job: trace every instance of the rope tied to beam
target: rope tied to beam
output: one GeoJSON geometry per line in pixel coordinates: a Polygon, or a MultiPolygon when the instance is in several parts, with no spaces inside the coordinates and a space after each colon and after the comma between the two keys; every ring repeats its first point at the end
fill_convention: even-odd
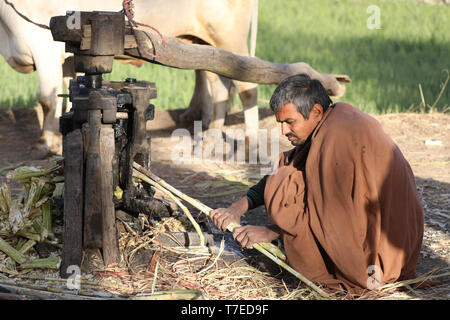
{"type": "Polygon", "coordinates": [[[122,12],[127,18],[130,23],[132,31],[135,37],[137,43],[140,49],[144,51],[145,54],[153,58],[157,58],[162,56],[167,51],[164,49],[161,53],[155,54],[149,51],[147,47],[143,45],[139,39],[134,31],[134,27],[143,26],[141,27],[146,27],[154,31],[158,34],[161,39],[162,46],[166,48],[166,42],[164,37],[157,29],[150,25],[138,22],[134,20],[135,12],[134,10],[135,6],[132,0],[124,0],[122,4],[123,8],[122,12]]]}
{"type": "Polygon", "coordinates": [[[32,20],[17,10],[13,3],[9,2],[8,0],[4,0],[5,4],[10,6],[19,16],[28,22],[33,24],[41,28],[48,30],[50,30],[50,27],[47,25],[38,23],[32,20]]]}

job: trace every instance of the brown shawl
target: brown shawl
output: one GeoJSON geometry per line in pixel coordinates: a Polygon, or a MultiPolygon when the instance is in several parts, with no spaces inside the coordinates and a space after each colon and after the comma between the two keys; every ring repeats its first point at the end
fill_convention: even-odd
{"type": "Polygon", "coordinates": [[[399,149],[389,136],[384,133],[380,124],[373,118],[348,104],[338,102],[328,110],[305,146],[295,148],[280,155],[279,167],[267,180],[264,197],[267,212],[270,219],[281,228],[286,254],[292,267],[311,280],[332,288],[343,288],[356,293],[368,287],[372,289],[378,286],[415,276],[415,268],[421,248],[423,233],[423,212],[419,199],[412,170],[399,149]]]}

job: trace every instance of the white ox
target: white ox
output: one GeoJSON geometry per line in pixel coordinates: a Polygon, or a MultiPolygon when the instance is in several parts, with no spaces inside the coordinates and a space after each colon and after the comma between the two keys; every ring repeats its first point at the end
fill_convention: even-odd
{"type": "MultiPolygon", "coordinates": [[[[62,67],[67,56],[64,51],[64,43],[53,41],[50,31],[37,24],[48,25],[52,16],[65,15],[67,11],[120,11],[122,7],[122,0],[50,0],[43,1],[16,0],[0,0],[0,52],[12,68],[23,73],[38,72],[40,91],[39,102],[43,109],[44,115],[41,142],[50,152],[61,153],[61,140],[58,130],[58,120],[62,113],[62,100],[56,96],[63,92],[63,74],[62,67]]],[[[242,1],[232,0],[135,0],[135,20],[156,27],[162,34],[178,37],[192,42],[209,44],[242,55],[249,55],[247,41],[252,16],[256,17],[257,7],[257,0],[242,1]]],[[[189,121],[202,114],[203,125],[220,129],[224,123],[231,82],[240,96],[244,109],[246,128],[254,131],[258,126],[257,87],[255,84],[229,80],[210,72],[196,71],[195,90],[188,109],[183,115],[183,119],[189,121]]]]}

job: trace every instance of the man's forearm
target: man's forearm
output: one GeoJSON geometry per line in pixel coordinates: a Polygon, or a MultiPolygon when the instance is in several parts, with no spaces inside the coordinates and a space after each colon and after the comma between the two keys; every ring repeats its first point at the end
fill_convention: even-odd
{"type": "Polygon", "coordinates": [[[239,217],[246,213],[249,209],[249,205],[250,205],[249,201],[247,197],[244,197],[230,205],[230,207],[229,208],[239,215],[239,217]]]}
{"type": "Polygon", "coordinates": [[[268,176],[266,175],[255,185],[251,187],[248,191],[246,195],[248,199],[249,204],[248,205],[248,210],[250,210],[264,204],[264,193],[266,182],[268,176]]]}
{"type": "Polygon", "coordinates": [[[274,233],[278,234],[278,235],[277,239],[278,238],[280,237],[282,232],[280,228],[276,225],[275,224],[267,226],[268,229],[274,233]]]}

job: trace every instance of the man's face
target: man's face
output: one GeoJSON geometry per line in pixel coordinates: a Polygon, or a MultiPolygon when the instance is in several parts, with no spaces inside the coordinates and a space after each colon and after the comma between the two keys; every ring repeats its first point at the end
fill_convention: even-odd
{"type": "Polygon", "coordinates": [[[317,104],[314,105],[311,111],[308,119],[305,119],[301,113],[299,113],[297,107],[292,103],[287,103],[281,107],[275,115],[277,122],[281,123],[281,133],[286,136],[293,146],[299,146],[303,145],[309,136],[323,117],[323,109],[321,105],[317,104]]]}

